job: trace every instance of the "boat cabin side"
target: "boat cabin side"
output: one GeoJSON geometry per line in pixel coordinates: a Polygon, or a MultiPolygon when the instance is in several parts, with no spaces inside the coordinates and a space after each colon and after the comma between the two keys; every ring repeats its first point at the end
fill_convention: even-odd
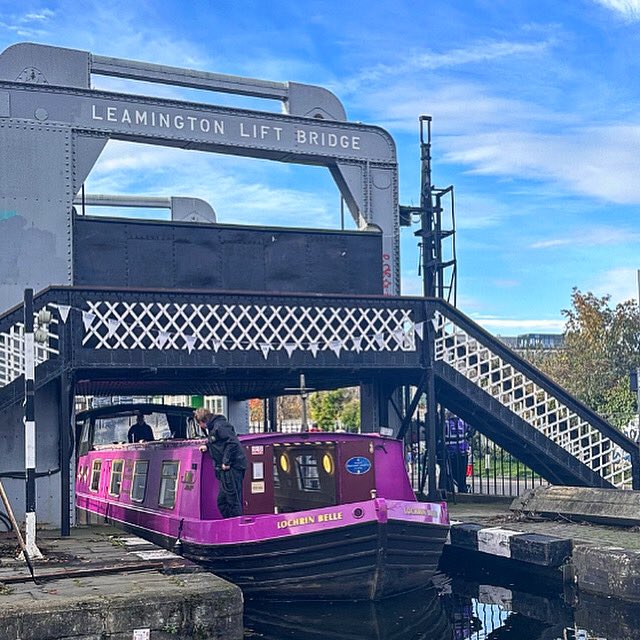
{"type": "Polygon", "coordinates": [[[290,435],[272,434],[248,437],[244,441],[248,463],[244,489],[245,512],[249,514],[294,512],[380,498],[407,500],[415,499],[404,464],[402,442],[372,435],[300,433],[290,435]]]}
{"type": "MultiPolygon", "coordinates": [[[[82,499],[96,504],[107,502],[131,509],[155,510],[173,518],[217,519],[221,517],[216,502],[218,483],[209,453],[199,451],[205,440],[196,437],[195,426],[189,424],[191,409],[183,409],[171,418],[159,420],[147,413],[145,417],[154,427],[154,440],[150,442],[126,443],[126,433],[135,420],[135,410],[123,411],[115,416],[106,412],[86,412],[78,417],[82,421],[78,447],[77,493],[82,499]]],[[[291,434],[264,434],[241,436],[248,463],[243,486],[244,514],[249,515],[295,512],[367,500],[377,497],[406,500],[414,499],[405,468],[401,442],[372,435],[309,433],[291,434]]]]}

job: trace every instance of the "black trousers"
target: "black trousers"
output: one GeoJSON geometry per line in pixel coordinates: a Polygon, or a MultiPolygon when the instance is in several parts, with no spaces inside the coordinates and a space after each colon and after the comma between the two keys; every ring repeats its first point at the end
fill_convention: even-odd
{"type": "Polygon", "coordinates": [[[217,506],[223,518],[233,517],[242,515],[243,511],[243,497],[242,493],[243,487],[244,469],[237,469],[233,467],[226,471],[221,470],[216,470],[216,476],[219,482],[219,489],[217,499],[217,506]]]}

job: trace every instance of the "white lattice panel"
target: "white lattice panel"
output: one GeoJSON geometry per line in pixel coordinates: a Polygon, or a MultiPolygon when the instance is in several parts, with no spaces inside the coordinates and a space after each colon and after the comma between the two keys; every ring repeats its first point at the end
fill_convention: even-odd
{"type": "MultiPolygon", "coordinates": [[[[0,332],[0,387],[7,385],[24,373],[25,362],[24,341],[24,323],[20,322],[12,326],[5,332],[0,332]]],[[[35,365],[38,365],[59,353],[57,347],[57,330],[58,322],[54,318],[47,328],[47,333],[49,338],[46,343],[35,343],[35,365]]],[[[37,314],[34,314],[34,324],[37,320],[37,314]]]]}
{"type": "Polygon", "coordinates": [[[257,350],[267,356],[270,351],[286,351],[289,355],[297,350],[312,352],[333,351],[338,357],[341,352],[416,352],[416,333],[411,310],[402,308],[340,307],[292,305],[226,304],[187,304],[143,302],[90,301],[83,315],[85,330],[83,344],[98,349],[169,349],[243,351],[257,350]]]}
{"type": "Polygon", "coordinates": [[[493,397],[524,420],[616,487],[631,487],[631,461],[624,456],[625,452],[596,428],[560,402],[556,398],[492,352],[489,346],[483,344],[468,334],[447,317],[438,312],[436,321],[435,359],[446,363],[493,397]]]}

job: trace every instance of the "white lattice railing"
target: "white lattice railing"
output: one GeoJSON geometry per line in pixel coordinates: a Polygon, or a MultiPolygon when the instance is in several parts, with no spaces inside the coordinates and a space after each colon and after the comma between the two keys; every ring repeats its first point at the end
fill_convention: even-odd
{"type": "Polygon", "coordinates": [[[557,398],[491,350],[490,346],[483,344],[442,313],[436,313],[435,359],[446,363],[543,434],[616,487],[626,488],[631,486],[631,461],[622,449],[594,426],[561,402],[557,398]]]}
{"type": "Polygon", "coordinates": [[[175,349],[225,351],[259,351],[266,357],[270,351],[286,351],[289,355],[297,350],[309,352],[315,357],[318,352],[333,351],[339,358],[340,352],[416,352],[416,327],[412,319],[412,310],[407,308],[309,305],[297,304],[211,304],[105,301],[87,301],[88,310],[83,313],[85,332],[82,344],[97,349],[175,349]]]}
{"type": "MultiPolygon", "coordinates": [[[[23,374],[25,367],[24,322],[17,322],[4,332],[0,332],[0,387],[6,386],[23,374]]],[[[35,342],[35,362],[36,366],[54,356],[59,355],[57,337],[58,322],[54,308],[51,305],[52,317],[51,322],[46,325],[39,327],[37,322],[38,314],[34,312],[34,326],[46,332],[46,342],[35,342]]]]}

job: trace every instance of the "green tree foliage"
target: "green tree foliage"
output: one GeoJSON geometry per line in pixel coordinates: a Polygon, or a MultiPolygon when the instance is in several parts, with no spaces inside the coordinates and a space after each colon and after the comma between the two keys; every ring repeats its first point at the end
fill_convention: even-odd
{"type": "Polygon", "coordinates": [[[311,420],[324,430],[332,430],[336,428],[342,428],[352,431],[357,431],[360,425],[358,389],[352,388],[346,388],[312,393],[309,398],[309,411],[311,420]]]}
{"type": "Polygon", "coordinates": [[[537,365],[564,386],[567,390],[603,416],[616,426],[620,427],[628,423],[636,410],[634,394],[630,391],[629,372],[640,365],[640,312],[636,303],[631,300],[611,307],[610,296],[599,297],[590,292],[584,293],[575,288],[572,293],[571,308],[562,311],[567,320],[564,336],[564,350],[539,354],[533,359],[537,365]]]}

